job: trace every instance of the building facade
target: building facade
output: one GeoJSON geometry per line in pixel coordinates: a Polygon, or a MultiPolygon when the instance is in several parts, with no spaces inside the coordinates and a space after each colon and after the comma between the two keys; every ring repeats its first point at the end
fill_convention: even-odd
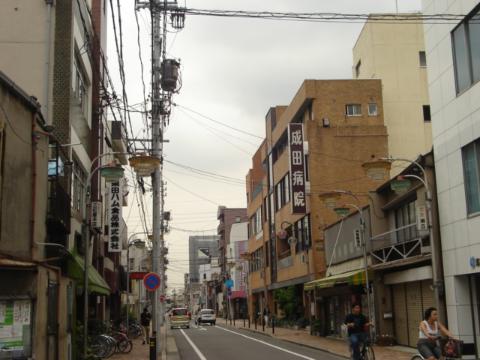
{"type": "Polygon", "coordinates": [[[383,120],[381,80],[305,80],[290,105],[271,108],[266,117],[266,138],[252,159],[252,166],[246,178],[249,222],[249,239],[248,248],[250,256],[249,295],[249,308],[250,316],[257,314],[267,308],[272,313],[280,313],[275,301],[275,290],[294,286],[297,295],[303,297],[303,284],[311,280],[324,277],[326,268],[324,227],[336,220],[335,214],[326,208],[319,196],[323,192],[341,187],[356,193],[364,193],[376,186],[364,173],[361,164],[373,156],[387,156],[387,135],[383,120]]]}
{"type": "Polygon", "coordinates": [[[480,343],[479,310],[480,270],[478,258],[480,258],[480,219],[477,215],[480,210],[478,151],[480,132],[480,66],[478,55],[480,32],[477,22],[471,20],[479,15],[480,1],[451,1],[446,3],[429,0],[422,1],[424,14],[450,13],[465,17],[461,20],[444,25],[424,24],[427,54],[429,89],[431,100],[433,139],[442,242],[448,323],[450,330],[465,342],[464,353],[476,358],[479,356],[480,343]]]}
{"type": "Polygon", "coordinates": [[[219,251],[220,263],[224,274],[227,270],[228,257],[227,248],[230,243],[230,238],[231,228],[233,224],[244,222],[248,221],[246,208],[229,208],[224,206],[220,206],[217,211],[217,219],[219,222],[217,229],[217,233],[219,237],[219,251]]]}
{"type": "Polygon", "coordinates": [[[201,283],[202,281],[200,274],[200,265],[210,264],[212,257],[218,257],[218,245],[219,237],[216,235],[204,235],[200,236],[189,236],[189,279],[190,283],[201,283]]]}
{"type": "MultiPolygon", "coordinates": [[[[353,49],[353,77],[357,79],[382,79],[382,86],[384,119],[388,134],[388,154],[393,157],[413,160],[420,154],[424,154],[430,151],[432,147],[432,137],[430,107],[427,78],[427,69],[428,65],[426,59],[423,25],[421,21],[409,23],[396,23],[367,20],[361,32],[353,49]]],[[[403,168],[400,164],[393,171],[398,173],[403,168]]]]}
{"type": "MultiPolygon", "coordinates": [[[[48,219],[61,222],[64,217],[53,211],[49,204],[47,191],[48,183],[47,169],[48,161],[49,130],[40,110],[40,104],[22,90],[0,71],[0,140],[1,144],[0,165],[0,276],[2,285],[0,287],[0,326],[2,330],[0,337],[0,358],[71,359],[71,342],[70,331],[74,318],[67,299],[74,296],[74,282],[65,273],[68,254],[62,251],[48,252],[48,219]]],[[[68,213],[69,203],[63,210],[68,213]]]]}

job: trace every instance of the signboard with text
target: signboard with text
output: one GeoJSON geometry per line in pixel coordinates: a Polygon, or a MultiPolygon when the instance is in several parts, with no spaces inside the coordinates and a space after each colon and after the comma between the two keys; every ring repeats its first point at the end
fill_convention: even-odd
{"type": "Polygon", "coordinates": [[[292,214],[306,214],[306,192],[305,165],[303,129],[303,124],[297,123],[290,123],[288,129],[289,154],[290,166],[290,180],[291,192],[292,214]]]}
{"type": "Polygon", "coordinates": [[[21,351],[30,346],[31,316],[31,300],[2,300],[0,303],[0,349],[5,352],[10,351],[21,351]]]}
{"type": "Polygon", "coordinates": [[[122,252],[122,244],[121,237],[123,229],[122,212],[122,188],[119,182],[111,182],[108,188],[108,230],[109,228],[108,251],[111,252],[122,252]]]}

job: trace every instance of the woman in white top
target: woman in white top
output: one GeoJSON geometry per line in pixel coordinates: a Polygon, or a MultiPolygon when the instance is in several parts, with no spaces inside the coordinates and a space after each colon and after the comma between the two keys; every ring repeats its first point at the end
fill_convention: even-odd
{"type": "Polygon", "coordinates": [[[430,307],[425,312],[424,320],[420,322],[419,329],[419,340],[417,344],[417,347],[421,355],[427,360],[441,359],[442,352],[438,344],[438,340],[441,334],[453,339],[453,336],[445,326],[438,322],[438,313],[436,308],[430,307]]]}

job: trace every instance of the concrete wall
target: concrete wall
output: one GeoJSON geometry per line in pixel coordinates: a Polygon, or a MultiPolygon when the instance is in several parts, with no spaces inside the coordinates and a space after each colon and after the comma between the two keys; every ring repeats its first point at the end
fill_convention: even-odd
{"type": "MultiPolygon", "coordinates": [[[[437,177],[437,185],[442,242],[448,322],[453,333],[459,336],[467,343],[474,343],[474,326],[476,326],[478,335],[478,316],[472,317],[469,277],[480,272],[478,267],[470,267],[469,262],[470,257],[480,258],[480,218],[475,214],[467,215],[467,210],[461,148],[480,137],[480,86],[478,82],[459,94],[456,92],[451,33],[458,23],[442,25],[425,24],[425,32],[427,59],[429,61],[428,72],[429,91],[431,96],[434,151],[437,177]]],[[[450,13],[462,15],[469,14],[480,2],[472,0],[467,1],[453,0],[448,3],[430,0],[424,0],[422,1],[424,14],[450,13]]],[[[480,342],[477,336],[476,343],[480,342]]]]}
{"type": "MultiPolygon", "coordinates": [[[[428,93],[427,78],[427,69],[430,65],[430,58],[427,63],[427,67],[421,66],[419,60],[419,52],[425,50],[423,26],[420,21],[414,24],[392,24],[367,21],[363,28],[361,33],[353,50],[353,78],[368,79],[382,79],[384,116],[388,134],[388,151],[390,156],[412,159],[431,150],[432,144],[431,122],[424,122],[422,105],[430,105],[428,93]],[[356,66],[361,62],[359,74],[356,74],[356,66]]],[[[393,173],[399,173],[402,164],[399,168],[392,169],[393,173]]]]}

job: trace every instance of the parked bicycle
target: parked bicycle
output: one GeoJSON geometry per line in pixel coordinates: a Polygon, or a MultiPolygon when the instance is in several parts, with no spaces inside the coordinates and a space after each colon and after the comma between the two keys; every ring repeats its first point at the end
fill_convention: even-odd
{"type": "Polygon", "coordinates": [[[126,333],[126,328],[121,326],[119,330],[114,330],[111,324],[108,328],[108,334],[101,334],[94,337],[91,341],[90,347],[93,354],[99,358],[107,358],[111,356],[116,352],[127,353],[131,352],[133,345],[132,341],[128,337],[126,333]]]}

